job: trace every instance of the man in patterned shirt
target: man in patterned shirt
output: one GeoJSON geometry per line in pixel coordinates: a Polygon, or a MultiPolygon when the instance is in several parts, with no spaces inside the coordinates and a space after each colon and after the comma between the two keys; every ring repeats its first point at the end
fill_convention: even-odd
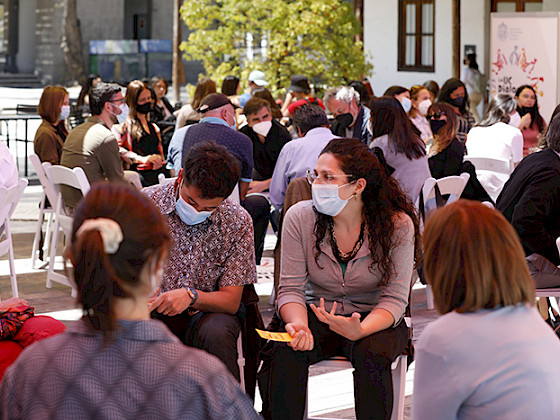
{"type": "Polygon", "coordinates": [[[159,296],[152,300],[152,316],[162,320],[185,344],[205,350],[221,359],[239,381],[236,342],[240,331],[239,312],[244,284],[256,283],[256,270],[253,237],[253,225],[249,214],[240,206],[226,198],[231,194],[240,177],[240,166],[237,159],[223,147],[212,142],[203,142],[192,147],[186,157],[184,167],[179,173],[176,182],[147,188],[143,190],[154,202],[167,219],[174,242],[165,268],[159,296]]]}

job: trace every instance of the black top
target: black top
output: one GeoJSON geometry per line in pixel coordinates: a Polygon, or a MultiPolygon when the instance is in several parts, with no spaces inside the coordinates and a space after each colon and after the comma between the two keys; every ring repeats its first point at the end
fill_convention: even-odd
{"type": "Polygon", "coordinates": [[[560,158],[557,153],[549,148],[526,156],[515,169],[506,183],[498,199],[496,208],[501,211],[512,224],[519,235],[523,246],[527,255],[534,253],[540,254],[556,265],[560,265],[560,257],[555,242],[556,238],[560,235],[560,158]]]}
{"type": "Polygon", "coordinates": [[[428,159],[430,170],[432,177],[438,179],[449,176],[456,175],[460,175],[462,171],[463,158],[465,154],[465,150],[464,147],[457,138],[454,138],[446,149],[433,156],[428,159]]]}
{"type": "Polygon", "coordinates": [[[250,127],[247,124],[238,131],[246,135],[251,139],[253,146],[253,154],[254,168],[258,176],[264,180],[271,178],[281,150],[286,143],[292,139],[287,129],[281,124],[275,120],[272,120],[272,126],[265,139],[264,145],[260,140],[257,133],[250,127]]]}
{"type": "MultiPolygon", "coordinates": [[[[137,154],[141,156],[148,156],[154,154],[159,154],[161,153],[158,147],[159,145],[159,138],[155,129],[152,123],[148,122],[149,132],[146,132],[142,126],[140,133],[140,138],[137,140],[132,140],[132,151],[137,154]]],[[[133,165],[133,168],[136,168],[136,165],[133,165]]]]}
{"type": "Polygon", "coordinates": [[[465,154],[465,149],[462,143],[455,137],[446,149],[428,159],[430,170],[432,177],[438,179],[450,176],[457,176],[465,172],[469,173],[470,177],[460,198],[462,198],[480,201],[487,201],[493,203],[493,201],[479,181],[476,174],[476,170],[473,164],[469,161],[463,161],[465,154]]]}
{"type": "MultiPolygon", "coordinates": [[[[156,123],[161,121],[165,119],[165,116],[164,109],[156,104],[155,104],[150,112],[150,121],[156,123]]],[[[171,114],[172,117],[173,115],[174,110],[173,108],[165,96],[164,98],[163,96],[162,101],[165,107],[171,114]]]]}

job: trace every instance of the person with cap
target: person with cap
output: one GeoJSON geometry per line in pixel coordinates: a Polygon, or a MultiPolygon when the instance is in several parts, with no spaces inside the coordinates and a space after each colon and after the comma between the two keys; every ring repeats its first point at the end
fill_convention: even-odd
{"type": "Polygon", "coordinates": [[[267,86],[269,84],[266,80],[266,76],[263,71],[255,70],[249,74],[248,81],[248,88],[239,98],[239,103],[240,107],[244,107],[245,104],[251,99],[253,90],[259,87],[267,86]]]}
{"type": "Polygon", "coordinates": [[[253,145],[249,137],[235,130],[236,124],[234,106],[225,94],[219,93],[214,93],[205,97],[196,111],[203,117],[199,123],[183,127],[175,132],[170,142],[167,167],[176,175],[183,166],[186,155],[193,146],[201,142],[212,141],[227,148],[239,161],[241,165],[241,176],[239,184],[239,190],[241,203],[251,216],[254,224],[256,259],[258,264],[262,255],[266,231],[270,217],[270,205],[266,197],[255,195],[246,197],[249,185],[252,180],[253,166],[253,145]]]}
{"type": "Polygon", "coordinates": [[[371,137],[368,127],[370,116],[370,110],[361,104],[359,93],[351,87],[345,86],[339,86],[328,90],[324,97],[324,101],[327,105],[328,109],[335,119],[331,125],[331,129],[334,134],[341,137],[352,138],[358,138],[364,143],[369,145],[371,137]]]}
{"type": "Polygon", "coordinates": [[[294,75],[291,79],[291,83],[282,108],[282,112],[285,117],[292,117],[296,109],[307,103],[317,103],[321,108],[326,109],[321,99],[316,98],[312,95],[310,83],[309,79],[303,75],[294,75]]]}

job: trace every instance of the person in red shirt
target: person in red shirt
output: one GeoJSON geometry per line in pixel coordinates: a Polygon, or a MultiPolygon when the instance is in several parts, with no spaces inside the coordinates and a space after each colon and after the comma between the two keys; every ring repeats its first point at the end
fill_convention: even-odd
{"type": "Polygon", "coordinates": [[[325,107],[321,99],[315,98],[312,94],[309,79],[303,75],[294,75],[291,79],[291,83],[282,108],[282,112],[285,117],[289,117],[291,118],[296,109],[307,103],[313,103],[318,104],[321,108],[325,110],[325,107]]]}

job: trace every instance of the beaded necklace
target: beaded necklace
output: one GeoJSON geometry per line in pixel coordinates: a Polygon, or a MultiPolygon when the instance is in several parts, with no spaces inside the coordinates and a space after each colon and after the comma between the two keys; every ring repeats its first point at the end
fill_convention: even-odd
{"type": "Polygon", "coordinates": [[[336,237],[334,229],[334,223],[331,219],[329,222],[329,229],[331,240],[332,247],[334,256],[339,262],[343,263],[347,263],[354,258],[357,253],[361,247],[363,243],[364,239],[365,226],[365,222],[361,223],[361,228],[359,238],[351,252],[347,253],[340,251],[337,245],[336,237]]]}

